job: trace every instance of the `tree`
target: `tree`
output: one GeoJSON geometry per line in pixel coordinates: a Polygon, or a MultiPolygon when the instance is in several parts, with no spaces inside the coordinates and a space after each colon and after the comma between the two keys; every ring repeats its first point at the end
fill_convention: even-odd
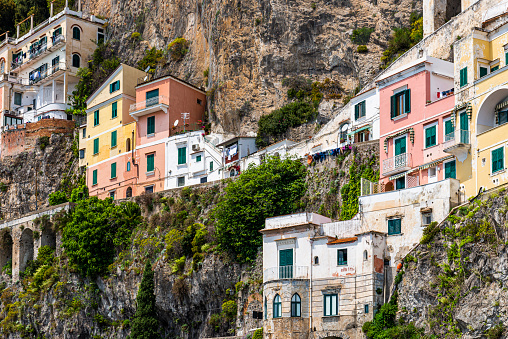
{"type": "Polygon", "coordinates": [[[14,21],[16,6],[13,0],[0,0],[0,35],[9,30],[9,35],[14,38],[15,35],[15,23],[14,21]]]}
{"type": "Polygon", "coordinates": [[[94,277],[103,273],[109,265],[113,263],[115,252],[125,244],[132,231],[133,227],[140,222],[140,209],[135,203],[129,202],[115,205],[111,199],[100,200],[96,197],[91,197],[87,199],[78,201],[71,214],[70,221],[65,225],[62,235],[62,245],[72,265],[84,276],[94,277]]]}
{"type": "Polygon", "coordinates": [[[306,168],[300,161],[289,159],[282,160],[277,157],[268,157],[263,163],[256,167],[251,166],[235,181],[230,182],[225,189],[225,194],[219,200],[212,213],[215,220],[216,234],[219,249],[234,254],[240,262],[249,261],[255,258],[258,249],[262,244],[260,231],[263,227],[266,218],[292,213],[300,207],[300,200],[306,189],[305,179],[306,175],[306,168]]]}
{"type": "Polygon", "coordinates": [[[137,306],[134,318],[131,323],[132,325],[131,330],[130,339],[146,339],[159,338],[158,327],[158,321],[156,317],[154,285],[154,274],[150,262],[147,260],[144,271],[142,280],[137,295],[137,306]]]}

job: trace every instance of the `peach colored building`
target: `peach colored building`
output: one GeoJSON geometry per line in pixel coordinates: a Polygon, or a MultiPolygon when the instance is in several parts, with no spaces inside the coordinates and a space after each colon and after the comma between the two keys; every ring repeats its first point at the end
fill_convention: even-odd
{"type": "Polygon", "coordinates": [[[425,57],[389,73],[376,81],[380,92],[380,159],[381,165],[380,182],[385,191],[396,189],[402,189],[439,181],[448,178],[456,178],[456,166],[454,156],[445,152],[447,141],[453,134],[455,121],[452,120],[451,112],[454,108],[453,81],[453,64],[436,58],[425,57]]]}
{"type": "Polygon", "coordinates": [[[172,76],[163,76],[155,79],[139,78],[136,90],[136,103],[130,106],[130,116],[137,121],[135,159],[138,182],[135,194],[165,190],[165,179],[171,175],[167,161],[173,161],[180,167],[187,166],[192,149],[183,144],[178,148],[177,159],[166,159],[166,145],[172,136],[189,131],[202,129],[206,102],[206,95],[204,91],[172,76]]]}

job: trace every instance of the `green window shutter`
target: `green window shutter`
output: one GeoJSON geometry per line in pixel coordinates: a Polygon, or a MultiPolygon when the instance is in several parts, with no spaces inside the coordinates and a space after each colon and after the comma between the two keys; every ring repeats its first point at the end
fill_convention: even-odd
{"type": "Polygon", "coordinates": [[[201,160],[201,155],[197,155],[199,156],[196,156],[196,162],[200,162],[201,160]]]}
{"type": "Polygon", "coordinates": [[[155,132],[155,116],[150,116],[152,117],[148,117],[147,122],[147,133],[148,135],[156,133],[155,132]]]}
{"type": "Polygon", "coordinates": [[[116,118],[117,116],[117,102],[113,102],[115,103],[112,103],[112,118],[116,118]]]}
{"type": "Polygon", "coordinates": [[[388,234],[391,235],[396,234],[400,234],[401,232],[401,219],[392,219],[388,220],[388,234]]]}
{"type": "Polygon", "coordinates": [[[410,113],[411,109],[411,93],[410,89],[406,89],[404,92],[404,113],[410,113]]]}
{"type": "Polygon", "coordinates": [[[178,164],[185,164],[186,162],[186,147],[180,147],[182,148],[178,148],[178,164]]]}
{"type": "Polygon", "coordinates": [[[97,184],[97,170],[93,170],[92,180],[92,184],[95,185],[97,184]]]}
{"type": "Polygon", "coordinates": [[[117,131],[113,131],[111,134],[111,146],[112,148],[117,146],[117,131]]]}
{"type": "Polygon", "coordinates": [[[100,125],[99,124],[100,120],[99,119],[99,110],[95,110],[97,111],[94,111],[94,126],[100,125]]]}
{"type": "Polygon", "coordinates": [[[355,119],[356,121],[359,117],[359,104],[356,104],[355,107],[355,119]]]}
{"type": "Polygon", "coordinates": [[[147,156],[147,172],[151,172],[154,171],[154,154],[151,154],[147,156]]]}
{"type": "Polygon", "coordinates": [[[460,87],[466,86],[468,82],[467,77],[467,67],[466,67],[460,70],[460,87]]]}
{"type": "Polygon", "coordinates": [[[366,100],[362,101],[361,110],[361,115],[362,117],[366,115],[366,105],[365,101],[366,100]]]}
{"type": "Polygon", "coordinates": [[[427,148],[436,145],[436,126],[431,126],[433,127],[426,128],[425,131],[425,147],[427,148]]]}
{"type": "Polygon", "coordinates": [[[504,169],[504,148],[502,147],[492,151],[492,173],[499,171],[503,169],[504,169]]]}
{"type": "Polygon", "coordinates": [[[497,71],[499,69],[499,65],[495,65],[497,66],[492,67],[490,71],[492,72],[490,73],[497,71]]]}
{"type": "Polygon", "coordinates": [[[116,162],[114,163],[112,163],[111,166],[111,178],[116,178],[116,162]]]}
{"type": "Polygon", "coordinates": [[[401,138],[395,140],[395,156],[406,153],[406,138],[405,136],[401,138]]]}
{"type": "Polygon", "coordinates": [[[455,161],[451,161],[446,163],[445,162],[444,168],[445,166],[445,179],[450,178],[456,178],[456,165],[455,161]]]}
{"type": "Polygon", "coordinates": [[[210,171],[213,171],[213,161],[211,161],[210,164],[210,171]]]}
{"type": "Polygon", "coordinates": [[[93,144],[93,154],[98,154],[99,152],[99,138],[95,138],[97,139],[94,139],[93,144]]]}
{"type": "Polygon", "coordinates": [[[445,135],[448,135],[453,133],[453,127],[452,120],[450,119],[446,121],[445,122],[445,135]]]}
{"type": "Polygon", "coordinates": [[[110,85],[110,93],[114,92],[113,91],[113,87],[114,89],[113,84],[112,82],[110,85]]]}
{"type": "Polygon", "coordinates": [[[480,78],[487,75],[488,71],[488,69],[484,67],[480,67],[480,78]]]}
{"type": "Polygon", "coordinates": [[[284,250],[280,250],[279,253],[279,266],[292,266],[293,264],[293,250],[291,249],[288,249],[284,250]]]}
{"type": "Polygon", "coordinates": [[[147,108],[149,106],[155,105],[159,103],[158,96],[159,98],[159,89],[157,89],[150,91],[146,92],[146,104],[147,108]],[[149,101],[150,99],[150,103],[149,101]],[[156,98],[158,99],[155,99],[156,98]]]}
{"type": "Polygon", "coordinates": [[[390,109],[391,114],[391,118],[394,118],[396,114],[396,95],[392,95],[390,98],[391,110],[390,109]]]}
{"type": "Polygon", "coordinates": [[[508,52],[506,53],[505,54],[505,66],[508,66],[508,52]]]}

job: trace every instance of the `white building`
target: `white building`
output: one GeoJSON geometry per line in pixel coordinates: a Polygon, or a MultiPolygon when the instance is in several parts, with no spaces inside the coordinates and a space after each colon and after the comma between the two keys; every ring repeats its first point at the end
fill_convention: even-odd
{"type": "Polygon", "coordinates": [[[192,185],[221,179],[222,161],[222,153],[220,149],[215,146],[220,140],[221,135],[211,136],[205,136],[205,131],[192,131],[184,134],[180,134],[169,137],[165,144],[166,160],[166,170],[165,189],[168,189],[192,185]],[[184,164],[178,165],[178,151],[184,144],[188,153],[187,158],[189,161],[184,164]]]}
{"type": "Polygon", "coordinates": [[[237,137],[234,137],[216,145],[222,149],[222,163],[223,171],[222,178],[227,178],[239,175],[242,170],[241,165],[241,160],[249,156],[258,150],[255,141],[256,137],[241,136],[237,137]]]}
{"type": "Polygon", "coordinates": [[[419,243],[424,229],[432,220],[443,221],[451,209],[459,203],[459,182],[454,178],[408,189],[360,197],[360,211],[353,220],[334,222],[323,216],[311,213],[302,213],[271,218],[267,219],[263,231],[264,333],[268,339],[296,338],[300,339],[331,338],[361,338],[361,327],[364,322],[372,320],[375,311],[389,299],[397,266],[411,249],[419,243]]]}
{"type": "Polygon", "coordinates": [[[350,112],[350,117],[351,125],[349,129],[348,136],[353,143],[379,139],[380,134],[380,113],[379,109],[380,105],[379,98],[379,91],[378,87],[372,87],[360,93],[351,99],[350,112]]]}

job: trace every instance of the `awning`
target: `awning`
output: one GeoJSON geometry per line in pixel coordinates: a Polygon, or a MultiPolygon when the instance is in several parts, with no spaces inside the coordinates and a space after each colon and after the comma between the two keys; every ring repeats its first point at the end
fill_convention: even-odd
{"type": "Polygon", "coordinates": [[[401,173],[394,175],[390,177],[389,176],[389,181],[395,180],[399,178],[404,177],[406,174],[406,172],[402,172],[404,173],[401,173]]]}
{"type": "Polygon", "coordinates": [[[450,159],[454,157],[453,155],[449,155],[449,156],[444,157],[428,163],[424,164],[420,166],[419,165],[419,170],[422,170],[427,169],[436,165],[446,160],[450,159]]]}
{"type": "Polygon", "coordinates": [[[356,237],[342,238],[338,239],[329,237],[329,243],[328,241],[327,245],[332,245],[336,244],[345,243],[355,242],[359,239],[356,237]]]}
{"type": "Polygon", "coordinates": [[[505,101],[496,105],[495,110],[498,111],[508,106],[508,100],[506,101],[505,101]]]}
{"type": "Polygon", "coordinates": [[[347,135],[350,136],[348,135],[353,135],[363,130],[369,129],[372,127],[369,125],[362,127],[348,133],[347,135]]]}

